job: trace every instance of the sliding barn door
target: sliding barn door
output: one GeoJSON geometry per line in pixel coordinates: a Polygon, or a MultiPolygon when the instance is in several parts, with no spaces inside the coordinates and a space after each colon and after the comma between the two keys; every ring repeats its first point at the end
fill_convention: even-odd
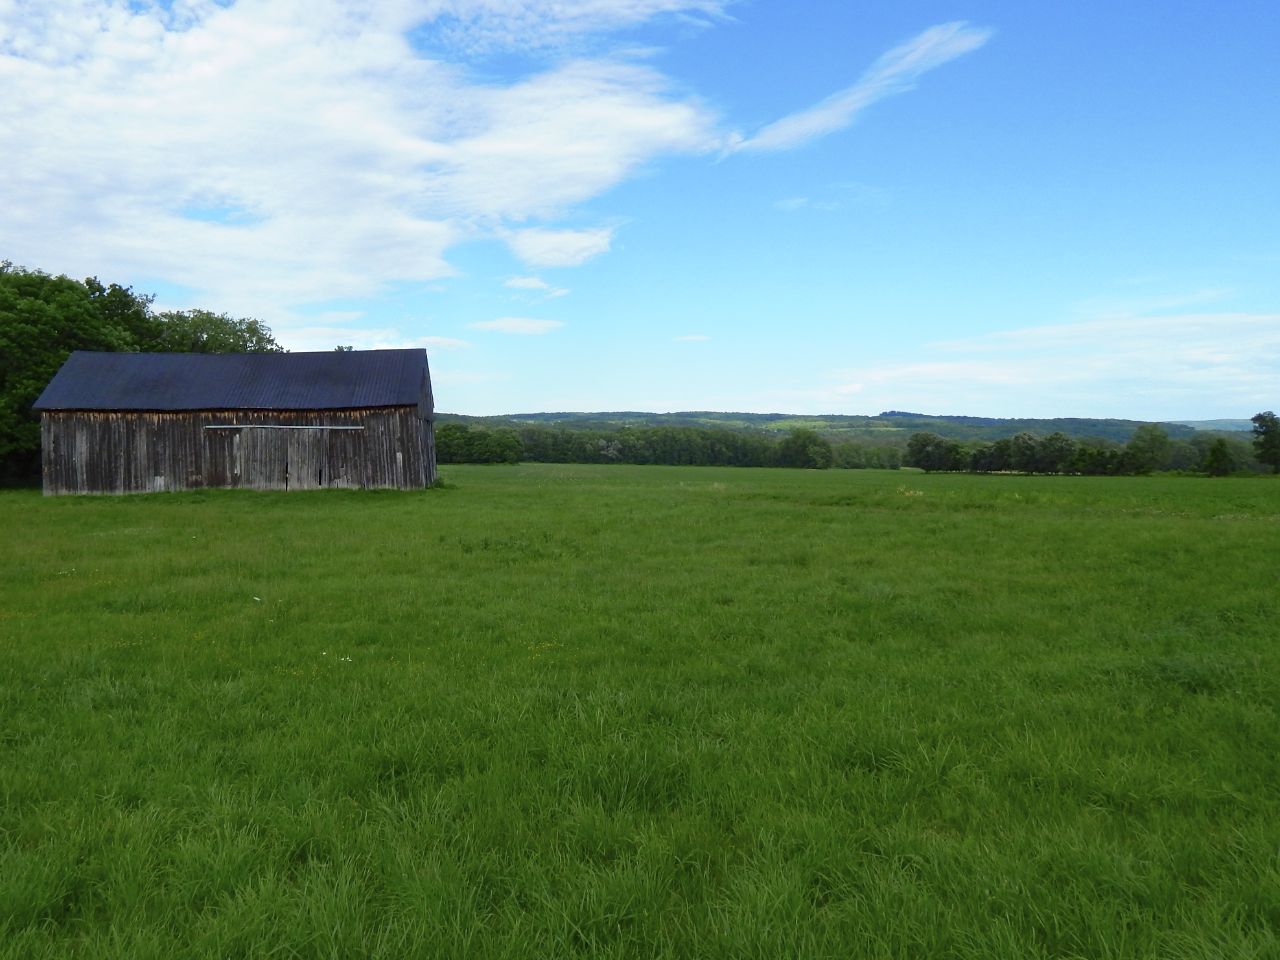
{"type": "Polygon", "coordinates": [[[268,431],[287,435],[287,489],[317,489],[326,486],[329,478],[325,476],[327,461],[327,429],[299,429],[294,430],[268,431]]]}

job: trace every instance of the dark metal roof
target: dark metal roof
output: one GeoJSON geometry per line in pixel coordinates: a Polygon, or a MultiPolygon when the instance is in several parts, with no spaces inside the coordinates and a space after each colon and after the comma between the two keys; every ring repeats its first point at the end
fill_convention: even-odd
{"type": "Polygon", "coordinates": [[[36,410],[144,410],[159,411],[249,409],[340,409],[416,405],[429,417],[432,405],[426,350],[416,349],[298,353],[219,354],[73,352],[34,404],[36,410]]]}

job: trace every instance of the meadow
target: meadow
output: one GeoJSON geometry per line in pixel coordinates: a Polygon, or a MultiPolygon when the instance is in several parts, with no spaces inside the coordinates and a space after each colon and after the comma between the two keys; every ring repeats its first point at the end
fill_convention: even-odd
{"type": "Polygon", "coordinates": [[[201,493],[47,499],[27,490],[0,494],[0,958],[336,957],[1273,958],[1280,955],[1280,483],[1266,478],[1092,478],[531,464],[517,467],[444,467],[445,487],[421,492],[201,493]]]}

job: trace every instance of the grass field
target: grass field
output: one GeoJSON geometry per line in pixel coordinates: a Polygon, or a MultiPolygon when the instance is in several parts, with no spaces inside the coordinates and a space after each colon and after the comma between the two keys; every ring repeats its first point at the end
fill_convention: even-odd
{"type": "Polygon", "coordinates": [[[1280,483],[1264,479],[1062,478],[534,465],[445,469],[446,488],[420,492],[206,493],[48,500],[27,491],[0,495],[0,957],[1050,957],[1275,958],[1280,950],[1280,483]]]}

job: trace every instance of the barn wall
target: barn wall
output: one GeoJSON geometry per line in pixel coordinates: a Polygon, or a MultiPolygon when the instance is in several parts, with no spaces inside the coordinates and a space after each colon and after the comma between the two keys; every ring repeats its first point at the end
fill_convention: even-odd
{"type": "Polygon", "coordinates": [[[157,412],[49,411],[42,414],[42,459],[45,494],[150,492],[215,487],[292,490],[332,487],[421,488],[436,480],[433,423],[420,417],[416,407],[332,411],[239,411],[157,412]],[[260,429],[271,426],[356,426],[358,430],[260,429]],[[207,429],[234,425],[240,429],[207,429]]]}

